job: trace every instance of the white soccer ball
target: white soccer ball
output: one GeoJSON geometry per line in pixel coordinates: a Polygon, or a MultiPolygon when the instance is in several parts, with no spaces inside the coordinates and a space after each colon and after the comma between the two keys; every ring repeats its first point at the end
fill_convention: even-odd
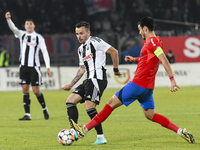
{"type": "Polygon", "coordinates": [[[58,134],[58,139],[59,143],[60,143],[65,146],[66,145],[70,145],[74,142],[75,138],[75,130],[73,129],[65,129],[61,130],[58,134]]]}

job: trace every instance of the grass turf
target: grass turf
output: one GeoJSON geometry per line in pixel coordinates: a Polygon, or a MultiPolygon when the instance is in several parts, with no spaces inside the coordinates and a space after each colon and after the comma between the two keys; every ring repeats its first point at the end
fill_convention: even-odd
{"type": "MultiPolygon", "coordinates": [[[[133,103],[128,107],[122,106],[113,111],[111,115],[103,124],[104,134],[108,142],[108,144],[96,146],[93,145],[96,139],[96,133],[93,128],[84,138],[77,141],[70,146],[63,146],[58,142],[57,137],[58,132],[62,129],[70,127],[67,116],[65,101],[71,92],[61,91],[63,90],[53,91],[41,91],[43,92],[50,115],[50,120],[45,120],[43,116],[42,110],[33,92],[30,92],[31,100],[31,113],[32,121],[18,121],[18,119],[24,115],[22,95],[22,92],[0,92],[1,97],[0,100],[0,126],[1,130],[0,139],[0,149],[4,149],[23,150],[27,149],[32,150],[59,150],[66,149],[87,150],[91,149],[96,150],[116,150],[120,149],[155,150],[179,150],[200,149],[200,136],[198,135],[200,130],[200,114],[199,105],[200,107],[199,95],[200,87],[182,87],[177,93],[171,93],[167,87],[165,88],[155,88],[154,93],[156,112],[165,116],[171,120],[174,123],[180,127],[186,127],[194,136],[196,140],[196,144],[191,144],[182,139],[174,132],[160,126],[159,124],[151,122],[144,117],[141,107],[137,101],[133,103]]],[[[118,89],[106,89],[104,93],[100,104],[97,108],[99,112],[109,99],[118,89]]],[[[79,114],[79,123],[85,124],[90,120],[85,111],[84,104],[78,104],[79,114]]]]}

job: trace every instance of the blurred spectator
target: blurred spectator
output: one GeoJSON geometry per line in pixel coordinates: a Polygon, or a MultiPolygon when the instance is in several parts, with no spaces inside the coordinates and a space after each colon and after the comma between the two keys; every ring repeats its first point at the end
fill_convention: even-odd
{"type": "Polygon", "coordinates": [[[174,54],[172,50],[169,50],[166,55],[167,59],[168,59],[169,63],[175,63],[175,58],[174,54]]]}
{"type": "MultiPolygon", "coordinates": [[[[75,24],[80,21],[84,20],[89,22],[95,28],[91,30],[99,35],[106,30],[112,31],[116,32],[120,34],[128,33],[137,31],[137,27],[136,25],[139,19],[145,16],[149,16],[157,19],[174,20],[172,21],[193,22],[200,23],[200,18],[195,16],[200,12],[200,0],[156,0],[152,3],[151,1],[147,0],[115,0],[115,7],[114,4],[112,10],[106,12],[107,14],[100,12],[94,15],[88,14],[88,12],[86,4],[87,0],[53,0],[49,1],[33,0],[0,0],[1,7],[0,8],[0,18],[3,19],[5,12],[9,11],[14,14],[12,18],[16,25],[22,28],[24,25],[25,18],[32,18],[37,25],[37,32],[40,32],[42,34],[54,34],[58,33],[60,34],[73,33],[75,24]],[[20,18],[16,19],[16,16],[21,16],[20,18]]],[[[169,24],[164,24],[160,30],[182,30],[183,33],[186,28],[176,25],[172,26],[169,24]]],[[[11,33],[7,27],[7,23],[2,23],[0,27],[0,35],[11,33]]],[[[92,2],[100,3],[100,0],[91,0],[91,4],[92,2]]],[[[158,30],[160,28],[155,28],[158,30]]]]}
{"type": "Polygon", "coordinates": [[[123,52],[123,56],[122,60],[123,64],[130,64],[130,62],[127,62],[124,60],[126,56],[139,57],[140,55],[141,46],[136,45],[134,41],[128,41],[127,43],[126,41],[125,48],[126,48],[123,52]]]}
{"type": "Polygon", "coordinates": [[[7,50],[1,45],[0,46],[0,67],[8,67],[9,65],[9,54],[7,50]]]}

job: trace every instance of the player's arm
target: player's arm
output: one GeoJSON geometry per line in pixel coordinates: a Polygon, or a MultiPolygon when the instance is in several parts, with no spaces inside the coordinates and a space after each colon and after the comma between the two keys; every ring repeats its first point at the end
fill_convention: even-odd
{"type": "Polygon", "coordinates": [[[118,67],[119,61],[118,56],[118,52],[115,48],[111,46],[106,52],[106,53],[110,54],[112,59],[114,72],[115,75],[121,75],[121,72],[119,72],[118,67]]]}
{"type": "Polygon", "coordinates": [[[48,77],[51,77],[50,64],[50,60],[48,52],[46,48],[45,48],[41,49],[41,50],[43,54],[43,56],[45,63],[45,64],[47,71],[48,77]]]}
{"type": "Polygon", "coordinates": [[[15,26],[11,19],[10,11],[9,13],[8,11],[5,15],[5,17],[7,20],[8,25],[11,30],[14,34],[18,36],[20,33],[19,29],[15,26]]]}
{"type": "Polygon", "coordinates": [[[126,62],[138,62],[139,61],[139,57],[126,56],[125,59],[126,62]]]}
{"type": "Polygon", "coordinates": [[[171,89],[170,87],[171,92],[175,92],[178,91],[178,87],[180,90],[180,88],[176,83],[176,82],[174,78],[172,69],[168,61],[168,60],[165,55],[161,47],[157,47],[157,48],[154,53],[162,63],[170,79],[171,83],[171,89]]]}
{"type": "Polygon", "coordinates": [[[48,52],[46,46],[44,38],[42,36],[38,39],[40,39],[39,44],[40,48],[42,52],[45,64],[47,71],[48,77],[51,77],[50,64],[50,60],[48,52]]]}
{"type": "Polygon", "coordinates": [[[62,87],[61,89],[68,91],[78,82],[85,72],[85,66],[84,65],[80,65],[78,70],[75,76],[72,81],[68,84],[62,87]]]}

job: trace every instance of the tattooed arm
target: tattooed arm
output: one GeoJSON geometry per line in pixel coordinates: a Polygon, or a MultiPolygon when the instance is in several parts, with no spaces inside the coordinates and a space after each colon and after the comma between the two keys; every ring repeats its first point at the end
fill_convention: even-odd
{"type": "Polygon", "coordinates": [[[70,83],[62,87],[61,89],[68,91],[76,84],[83,75],[85,72],[85,66],[83,65],[81,65],[78,70],[75,77],[74,78],[70,83]]]}

